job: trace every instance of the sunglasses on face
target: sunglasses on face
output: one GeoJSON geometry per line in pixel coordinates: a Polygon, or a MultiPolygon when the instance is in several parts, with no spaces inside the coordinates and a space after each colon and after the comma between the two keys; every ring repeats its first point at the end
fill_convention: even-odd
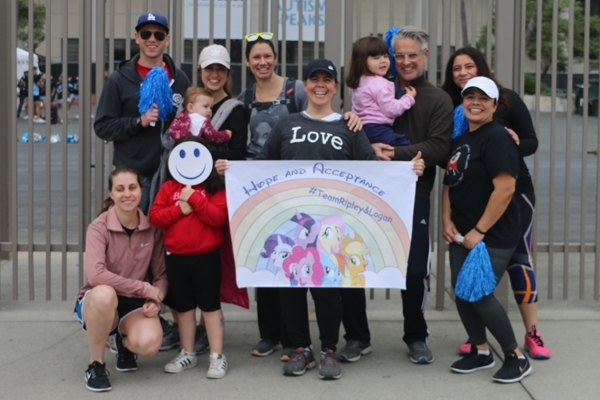
{"type": "Polygon", "coordinates": [[[153,35],[156,40],[160,42],[161,42],[165,39],[167,35],[165,32],[159,31],[155,31],[141,30],[139,34],[142,39],[144,40],[148,40],[153,35]]]}
{"type": "Polygon", "coordinates": [[[257,33],[250,33],[245,35],[244,38],[246,41],[251,42],[255,41],[259,38],[261,38],[265,40],[271,40],[274,36],[273,32],[259,32],[257,33]]]}

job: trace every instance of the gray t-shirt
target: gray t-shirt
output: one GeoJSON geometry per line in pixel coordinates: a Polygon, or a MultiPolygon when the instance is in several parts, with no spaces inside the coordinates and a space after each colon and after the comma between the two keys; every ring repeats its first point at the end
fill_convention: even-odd
{"type": "MultiPolygon", "coordinates": [[[[258,103],[253,103],[252,108],[250,112],[248,125],[250,141],[247,149],[248,159],[255,159],[260,152],[272,129],[281,118],[289,115],[288,107],[286,103],[286,94],[285,92],[289,78],[286,77],[283,84],[282,90],[276,100],[272,102],[258,103]]],[[[302,81],[296,80],[294,87],[295,93],[294,97],[296,104],[296,109],[299,111],[306,109],[306,96],[304,92],[302,81]]],[[[239,99],[243,101],[246,96],[246,91],[252,91],[252,98],[254,101],[254,95],[255,85],[253,85],[240,94],[239,99]]]]}

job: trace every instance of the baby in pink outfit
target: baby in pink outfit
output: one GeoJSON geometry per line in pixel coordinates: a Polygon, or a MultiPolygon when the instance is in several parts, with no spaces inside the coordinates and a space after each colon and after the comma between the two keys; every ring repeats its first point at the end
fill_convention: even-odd
{"type": "Polygon", "coordinates": [[[183,106],[184,110],[176,116],[169,128],[169,133],[174,140],[190,135],[204,138],[209,144],[225,144],[229,142],[232,132],[228,129],[220,131],[213,127],[210,119],[212,115],[212,108],[214,100],[210,93],[204,88],[198,87],[189,87],[185,93],[183,106]]]}

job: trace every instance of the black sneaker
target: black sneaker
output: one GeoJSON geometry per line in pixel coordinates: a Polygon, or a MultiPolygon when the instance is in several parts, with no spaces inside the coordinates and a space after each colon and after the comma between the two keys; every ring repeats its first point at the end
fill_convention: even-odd
{"type": "Polygon", "coordinates": [[[204,353],[209,349],[209,345],[207,333],[205,327],[201,325],[197,326],[195,341],[195,349],[196,355],[200,355],[204,353]]]}
{"type": "Polygon", "coordinates": [[[180,340],[178,328],[177,323],[171,323],[160,316],[161,326],[163,330],[163,335],[159,351],[165,351],[177,348],[180,346],[180,340]]]}
{"type": "Polygon", "coordinates": [[[532,372],[532,368],[526,357],[524,359],[520,359],[515,352],[512,351],[505,354],[505,359],[502,368],[496,372],[493,377],[493,381],[501,383],[515,383],[520,381],[532,372]]]}
{"type": "Polygon", "coordinates": [[[116,343],[118,351],[117,356],[117,360],[115,369],[120,372],[127,372],[134,371],[138,369],[136,358],[136,355],[128,349],[122,343],[123,339],[119,332],[116,335],[116,343]]]}
{"type": "Polygon", "coordinates": [[[91,391],[98,392],[108,391],[112,389],[112,387],[108,378],[108,372],[106,369],[106,364],[95,361],[90,364],[85,372],[84,377],[86,384],[86,388],[91,391]]]}
{"type": "Polygon", "coordinates": [[[466,374],[485,369],[492,368],[495,364],[492,352],[490,351],[488,355],[479,354],[476,346],[471,345],[471,352],[467,355],[463,356],[463,358],[453,363],[450,368],[453,372],[466,374]]]}

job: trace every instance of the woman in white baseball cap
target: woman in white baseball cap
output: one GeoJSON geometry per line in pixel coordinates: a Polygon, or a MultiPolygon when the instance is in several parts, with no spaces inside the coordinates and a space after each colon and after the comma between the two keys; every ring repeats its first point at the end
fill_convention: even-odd
{"type": "Polygon", "coordinates": [[[215,160],[219,159],[242,160],[246,158],[246,147],[248,135],[247,127],[248,123],[242,102],[233,98],[230,91],[231,79],[231,62],[229,52],[224,46],[216,44],[203,47],[198,60],[198,86],[203,87],[209,91],[214,99],[214,104],[212,108],[212,123],[215,128],[220,130],[229,129],[232,133],[231,139],[227,145],[211,149],[215,160]]]}
{"type": "MultiPolygon", "coordinates": [[[[494,121],[494,113],[498,107],[499,91],[495,82],[490,78],[480,76],[469,79],[461,92],[463,112],[468,122],[468,132],[454,139],[446,168],[442,201],[443,236],[449,243],[449,255],[452,284],[455,288],[458,275],[469,252],[481,241],[485,243],[497,283],[506,271],[519,239],[515,232],[519,232],[520,224],[518,205],[513,198],[519,169],[519,156],[516,144],[500,123],[494,121]]],[[[450,368],[453,372],[465,374],[493,367],[495,363],[486,335],[486,327],[499,343],[505,355],[503,364],[493,377],[494,381],[502,383],[518,382],[531,373],[532,369],[526,356],[520,351],[507,312],[492,293],[475,301],[469,301],[456,297],[456,306],[471,343],[471,351],[461,359],[453,363],[450,368]]]]}

